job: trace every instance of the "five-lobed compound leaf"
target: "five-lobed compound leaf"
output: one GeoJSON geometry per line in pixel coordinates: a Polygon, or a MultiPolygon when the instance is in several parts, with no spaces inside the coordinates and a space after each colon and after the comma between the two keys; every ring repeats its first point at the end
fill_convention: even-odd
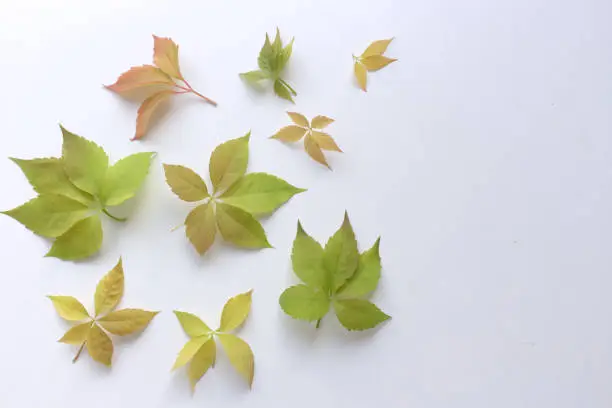
{"type": "Polygon", "coordinates": [[[284,312],[295,319],[310,321],[317,321],[316,328],[332,306],[341,324],[349,330],[363,330],[372,328],[390,318],[375,305],[361,297],[368,295],[377,287],[380,278],[381,264],[379,252],[380,239],[369,249],[359,254],[353,230],[346,212],[343,224],[329,240],[324,248],[306,233],[299,221],[292,252],[292,263],[295,274],[305,283],[289,287],[280,295],[279,304],[284,312]]]}
{"type": "Polygon", "coordinates": [[[174,363],[172,370],[188,365],[187,371],[191,386],[193,391],[196,384],[207,371],[215,365],[217,349],[215,337],[219,340],[232,365],[240,375],[244,377],[250,388],[252,384],[254,373],[254,357],[250,346],[243,340],[233,334],[229,333],[242,325],[250,312],[252,290],[238,295],[229,299],[224,306],[222,313],[219,330],[213,331],[201,320],[196,316],[190,313],[175,311],[176,316],[184,330],[190,339],[180,351],[174,363]]]}
{"type": "Polygon", "coordinates": [[[114,84],[106,86],[106,88],[124,97],[144,99],[138,111],[135,136],[130,140],[139,140],[147,134],[151,123],[165,101],[169,100],[173,95],[191,93],[216,107],[216,102],[194,90],[183,76],[180,70],[178,53],[180,47],[171,39],[153,35],[154,43],[153,61],[155,65],[145,65],[131,68],[120,76],[114,84]]]}
{"type": "Polygon", "coordinates": [[[73,322],[82,322],[69,329],[58,341],[67,344],[80,346],[73,362],[78,359],[82,351],[86,347],[91,357],[96,361],[110,367],[114,348],[112,341],[106,332],[121,336],[133,334],[145,329],[158,312],[130,308],[130,309],[115,310],[123,295],[124,283],[124,277],[121,258],[116,266],[101,279],[97,286],[94,298],[95,306],[95,313],[93,317],[89,315],[83,305],[75,298],[68,296],[48,296],[60,317],[73,322]]]}
{"type": "Polygon", "coordinates": [[[354,62],[354,73],[359,86],[365,93],[367,90],[367,71],[371,72],[379,70],[398,59],[390,58],[383,55],[386,51],[393,38],[383,40],[373,41],[359,57],[353,56],[354,62]]]}
{"type": "Polygon", "coordinates": [[[304,137],[304,146],[305,150],[312,159],[330,168],[323,152],[323,150],[342,152],[340,148],[329,134],[320,131],[335,121],[328,117],[320,115],[316,116],[309,123],[306,117],[301,114],[294,112],[287,112],[294,124],[282,128],[269,138],[280,140],[284,142],[297,142],[304,137]]]}
{"type": "Polygon", "coordinates": [[[282,72],[286,66],[292,53],[294,38],[284,48],[279,30],[277,28],[274,42],[270,42],[270,37],[266,34],[265,42],[261,49],[257,60],[259,69],[239,74],[248,84],[256,84],[262,80],[269,79],[273,81],[273,88],[276,95],[289,101],[293,102],[292,96],[297,96],[296,91],[284,80],[281,77],[282,72]]]}
{"type": "Polygon", "coordinates": [[[191,210],[185,219],[186,235],[193,246],[200,255],[204,254],[213,244],[218,231],[225,241],[244,248],[271,248],[264,230],[257,218],[272,213],[297,194],[306,190],[294,186],[275,176],[264,173],[254,173],[246,174],[249,154],[248,145],[250,137],[250,131],[245,136],[222,143],[213,150],[209,163],[210,176],[213,187],[211,194],[202,177],[192,170],[184,166],[164,164],[166,180],[172,191],[182,200],[191,202],[204,201],[191,210]]]}

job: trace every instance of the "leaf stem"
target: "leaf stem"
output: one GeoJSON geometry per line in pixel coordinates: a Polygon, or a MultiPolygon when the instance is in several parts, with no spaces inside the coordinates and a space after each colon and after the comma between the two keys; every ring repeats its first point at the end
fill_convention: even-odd
{"type": "Polygon", "coordinates": [[[217,103],[213,100],[203,95],[195,90],[185,79],[181,79],[182,81],[186,86],[186,87],[181,86],[177,84],[178,85],[174,85],[179,88],[188,92],[190,92],[198,96],[210,104],[217,107],[217,103]]]}
{"type": "Polygon", "coordinates": [[[76,362],[80,356],[83,350],[86,343],[87,342],[83,342],[80,347],[77,353],[73,359],[72,362],[75,363],[77,363],[76,362]]]}
{"type": "Polygon", "coordinates": [[[319,328],[321,323],[321,319],[318,319],[316,323],[316,324],[315,328],[317,329],[319,328]]]}
{"type": "Polygon", "coordinates": [[[293,96],[297,96],[297,94],[295,90],[285,81],[281,78],[280,77],[278,78],[281,83],[288,88],[293,95],[293,96]]]}
{"type": "Polygon", "coordinates": [[[103,208],[102,211],[105,214],[112,219],[119,222],[124,222],[128,219],[127,218],[123,218],[117,217],[108,212],[107,209],[103,208]]]}

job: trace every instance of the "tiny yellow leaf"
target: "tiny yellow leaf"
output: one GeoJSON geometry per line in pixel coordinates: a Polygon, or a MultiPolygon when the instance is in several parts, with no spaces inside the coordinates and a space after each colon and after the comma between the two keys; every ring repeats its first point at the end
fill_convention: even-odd
{"type": "Polygon", "coordinates": [[[202,345],[192,359],[188,369],[188,374],[192,389],[194,389],[196,384],[209,368],[214,365],[216,358],[216,345],[214,339],[211,338],[202,345]]]}
{"type": "Polygon", "coordinates": [[[310,156],[312,158],[316,161],[330,168],[330,167],[325,158],[321,149],[312,135],[308,134],[304,140],[304,146],[306,151],[310,156]]]}
{"type": "Polygon", "coordinates": [[[171,87],[175,84],[170,77],[160,69],[151,65],[144,65],[131,68],[120,76],[114,84],[105,87],[110,90],[123,95],[128,95],[135,92],[144,90],[149,91],[157,91],[166,88],[171,87]]]}
{"type": "Polygon", "coordinates": [[[359,62],[355,62],[354,67],[354,71],[357,82],[360,88],[365,92],[367,91],[367,70],[364,65],[359,62]]]}
{"type": "Polygon", "coordinates": [[[308,130],[304,128],[295,125],[291,125],[282,128],[275,134],[271,138],[280,140],[286,142],[294,142],[298,141],[306,134],[308,130]]]}
{"type": "Polygon", "coordinates": [[[109,312],[115,309],[123,296],[124,288],[124,273],[121,259],[120,258],[115,267],[104,276],[97,285],[94,298],[95,302],[95,313],[96,317],[109,312]]]}
{"type": "Polygon", "coordinates": [[[179,353],[171,370],[177,369],[189,363],[204,343],[208,342],[212,338],[206,335],[204,336],[196,337],[189,340],[184,346],[179,353]]]}
{"type": "Polygon", "coordinates": [[[318,115],[313,118],[311,122],[311,127],[314,129],[322,129],[334,122],[334,119],[332,119],[328,117],[320,115],[318,115]]]}
{"type": "Polygon", "coordinates": [[[177,79],[183,79],[180,70],[178,56],[178,46],[172,39],[160,37],[153,35],[154,41],[154,55],[153,59],[156,66],[170,76],[177,79]]]}
{"type": "Polygon", "coordinates": [[[243,340],[232,334],[219,334],[218,337],[231,363],[238,372],[245,378],[251,388],[254,375],[254,358],[253,353],[249,345],[243,340]]]}
{"type": "Polygon", "coordinates": [[[198,206],[191,211],[186,218],[185,222],[186,230],[186,235],[194,247],[200,255],[204,254],[213,244],[216,236],[217,228],[213,204],[209,202],[198,206]]]}
{"type": "Polygon", "coordinates": [[[389,38],[391,39],[381,40],[375,41],[370,44],[362,54],[360,58],[364,58],[373,55],[383,55],[386,50],[388,46],[393,39],[394,38],[389,38]]]}
{"type": "Polygon", "coordinates": [[[130,140],[138,140],[145,136],[155,112],[156,112],[158,108],[174,94],[174,92],[170,90],[166,90],[154,94],[146,99],[141,105],[137,112],[136,131],[135,136],[130,140]]]}
{"type": "Polygon", "coordinates": [[[175,194],[184,201],[191,202],[197,202],[209,197],[207,187],[203,179],[194,171],[186,167],[178,165],[172,165],[164,164],[165,180],[175,194]]]}
{"type": "Polygon", "coordinates": [[[373,55],[360,59],[362,63],[368,71],[376,71],[384,67],[397,60],[398,59],[390,58],[380,55],[373,55]]]}
{"type": "Polygon", "coordinates": [[[75,298],[71,296],[47,296],[52,302],[58,314],[64,319],[70,321],[81,321],[90,317],[86,310],[84,306],[75,298]]]}
{"type": "Polygon", "coordinates": [[[137,309],[125,309],[117,311],[113,311],[97,321],[104,329],[113,334],[120,335],[120,336],[132,334],[146,328],[150,322],[159,312],[154,312],[137,309]]]}
{"type": "Polygon", "coordinates": [[[174,312],[182,327],[185,332],[189,337],[194,338],[210,334],[212,331],[201,319],[194,315],[190,313],[179,311],[174,311],[174,312]]]}
{"type": "Polygon", "coordinates": [[[98,325],[94,324],[89,331],[86,344],[90,356],[96,361],[106,365],[110,367],[113,353],[113,345],[111,340],[108,336],[98,325]]]}
{"type": "Polygon", "coordinates": [[[309,125],[309,123],[306,117],[299,113],[293,112],[287,112],[287,113],[291,119],[296,125],[307,128],[309,125]]]}
{"type": "Polygon", "coordinates": [[[87,340],[89,332],[92,326],[92,322],[87,322],[74,326],[67,331],[58,341],[62,343],[74,345],[81,345],[87,340]]]}
{"type": "Polygon", "coordinates": [[[313,131],[312,136],[319,147],[324,150],[328,150],[333,151],[342,152],[342,151],[330,135],[323,132],[313,131]]]}
{"type": "Polygon", "coordinates": [[[231,331],[239,327],[245,320],[249,313],[252,301],[252,290],[235,296],[229,299],[226,303],[223,309],[221,319],[221,323],[218,331],[225,332],[231,331]]]}

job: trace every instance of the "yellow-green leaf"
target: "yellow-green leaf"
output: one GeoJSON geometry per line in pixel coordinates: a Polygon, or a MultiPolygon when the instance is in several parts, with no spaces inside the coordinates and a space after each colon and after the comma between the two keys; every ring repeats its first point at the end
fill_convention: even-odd
{"type": "Polygon", "coordinates": [[[329,134],[317,131],[313,131],[312,136],[316,143],[321,149],[325,150],[341,152],[343,151],[340,148],[329,134]]]}
{"type": "Polygon", "coordinates": [[[58,314],[64,319],[70,321],[81,321],[89,318],[89,315],[86,310],[84,306],[75,298],[71,296],[47,296],[52,302],[58,314]]]}
{"type": "Polygon", "coordinates": [[[292,264],[295,274],[306,284],[314,288],[327,288],[328,284],[328,278],[322,263],[323,255],[323,249],[320,244],[306,233],[298,220],[298,227],[292,250],[292,264]]]}
{"type": "Polygon", "coordinates": [[[98,325],[94,324],[89,331],[86,344],[90,356],[96,361],[108,366],[111,366],[111,361],[113,353],[113,344],[111,340],[108,336],[98,325]]]}
{"type": "Polygon", "coordinates": [[[328,117],[320,115],[318,115],[313,118],[311,122],[311,127],[314,129],[322,129],[334,122],[334,119],[332,119],[328,117]]]}
{"type": "Polygon", "coordinates": [[[136,153],[120,160],[109,168],[101,188],[100,198],[105,206],[116,206],[135,196],[136,193],[143,183],[149,171],[151,161],[155,154],[153,153],[136,153]]]}
{"type": "Polygon", "coordinates": [[[390,316],[381,311],[377,306],[367,300],[359,299],[336,299],[333,303],[336,314],[341,324],[349,330],[364,330],[373,328],[379,324],[389,319],[390,316]]]}
{"type": "Polygon", "coordinates": [[[304,128],[308,128],[309,127],[309,123],[306,117],[303,115],[299,113],[295,112],[287,112],[288,115],[295,124],[304,128]]]}
{"type": "Polygon", "coordinates": [[[327,273],[331,275],[332,286],[331,288],[334,292],[341,287],[347,280],[351,278],[356,271],[359,260],[359,254],[354,233],[347,213],[345,213],[344,221],[339,230],[330,238],[325,247],[323,257],[323,264],[327,273]]]}
{"type": "Polygon", "coordinates": [[[355,62],[354,65],[354,73],[358,84],[361,89],[365,92],[367,91],[367,70],[365,66],[359,62],[355,62]]]}
{"type": "Polygon", "coordinates": [[[103,315],[115,309],[119,303],[124,293],[124,273],[121,259],[120,258],[115,267],[104,276],[97,285],[94,298],[95,304],[95,315],[98,316],[103,315]]]}
{"type": "Polygon", "coordinates": [[[277,133],[270,137],[273,139],[277,139],[286,142],[295,142],[300,140],[308,131],[308,129],[303,128],[299,126],[294,125],[290,125],[280,129],[277,133]]]}
{"type": "Polygon", "coordinates": [[[124,309],[122,310],[114,311],[99,319],[98,322],[103,328],[113,334],[120,335],[120,336],[132,334],[146,328],[150,322],[159,312],[153,312],[140,309],[124,309]]]}
{"type": "Polygon", "coordinates": [[[172,165],[164,164],[165,178],[172,191],[181,199],[188,202],[197,202],[209,197],[208,189],[203,179],[194,171],[186,167],[178,165],[172,165]]]}
{"type": "Polygon", "coordinates": [[[204,254],[214,242],[216,234],[217,228],[214,208],[214,204],[209,202],[198,206],[191,211],[186,218],[185,222],[186,230],[186,235],[194,247],[200,255],[204,254]]]}
{"type": "Polygon", "coordinates": [[[296,194],[306,191],[306,190],[298,188],[275,176],[264,173],[250,173],[240,179],[221,196],[223,202],[242,209],[252,214],[258,215],[262,215],[270,213],[274,211],[296,194]]]}
{"type": "Polygon", "coordinates": [[[205,343],[212,339],[210,336],[205,335],[205,336],[196,337],[189,340],[184,346],[179,353],[171,370],[177,369],[189,363],[202,346],[205,343]]]}
{"type": "Polygon", "coordinates": [[[393,38],[383,40],[378,40],[371,43],[362,54],[361,58],[367,57],[373,55],[382,55],[386,50],[388,46],[393,39],[393,38]]]}
{"type": "Polygon", "coordinates": [[[274,80],[274,86],[273,88],[276,95],[293,103],[294,103],[292,96],[292,93],[285,83],[279,79],[274,80]]]}
{"type": "Polygon", "coordinates": [[[209,165],[210,177],[215,191],[223,191],[228,188],[241,177],[245,174],[248,163],[248,144],[250,136],[250,131],[245,136],[228,141],[216,147],[211,155],[209,165]]]}
{"type": "Polygon", "coordinates": [[[192,389],[194,389],[196,384],[209,368],[214,365],[216,358],[216,345],[214,339],[211,338],[201,346],[191,360],[188,370],[188,374],[192,389]]]}
{"type": "Polygon", "coordinates": [[[74,260],[86,258],[98,252],[102,244],[103,234],[100,217],[96,215],[83,219],[75,224],[65,233],[57,238],[54,242],[46,257],[54,257],[65,260],[74,260]]]}
{"type": "Polygon", "coordinates": [[[241,326],[249,313],[252,300],[252,290],[235,296],[229,299],[224,306],[221,318],[221,323],[218,331],[225,332],[231,331],[241,326]]]}
{"type": "Polygon", "coordinates": [[[330,300],[328,295],[320,289],[315,289],[305,285],[298,285],[287,288],[281,295],[279,301],[280,305],[284,312],[294,318],[303,320],[312,321],[320,319],[325,316],[329,309],[330,300]]]}
{"type": "Polygon", "coordinates": [[[361,59],[361,61],[365,67],[369,71],[376,71],[384,67],[397,60],[397,59],[390,58],[380,55],[372,55],[361,59]]]}
{"type": "Polygon", "coordinates": [[[86,139],[72,133],[61,127],[63,136],[62,157],[65,172],[72,183],[80,189],[93,195],[98,194],[108,168],[108,157],[102,148],[96,144],[86,139]]]}
{"type": "Polygon", "coordinates": [[[182,327],[185,332],[189,337],[194,338],[210,334],[212,330],[198,317],[190,313],[175,310],[174,313],[179,321],[182,327]]]}
{"type": "Polygon", "coordinates": [[[241,247],[250,248],[270,248],[271,246],[266,237],[264,229],[259,222],[249,213],[239,208],[223,203],[216,203],[216,218],[218,227],[221,234],[225,240],[241,247]]]}
{"type": "Polygon", "coordinates": [[[244,341],[235,335],[222,333],[218,335],[220,341],[224,350],[228,356],[232,365],[248,383],[250,388],[252,385],[254,374],[254,357],[250,346],[244,341]]]}
{"type": "Polygon", "coordinates": [[[346,284],[337,293],[343,297],[358,297],[366,295],[376,289],[381,275],[381,261],[379,253],[380,237],[371,248],[360,255],[358,268],[353,277],[346,282],[346,284]]]}
{"type": "Polygon", "coordinates": [[[321,164],[325,165],[326,167],[330,168],[330,167],[325,158],[321,149],[311,134],[308,134],[304,140],[304,146],[306,151],[310,157],[321,164]]]}
{"type": "Polygon", "coordinates": [[[62,343],[74,345],[82,345],[85,341],[86,343],[89,333],[92,326],[92,322],[87,322],[72,327],[57,341],[62,343]]]}

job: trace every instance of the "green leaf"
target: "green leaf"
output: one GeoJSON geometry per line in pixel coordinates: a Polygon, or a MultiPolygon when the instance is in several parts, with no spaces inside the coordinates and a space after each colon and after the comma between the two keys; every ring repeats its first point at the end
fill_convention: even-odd
{"type": "Polygon", "coordinates": [[[245,136],[235,139],[230,140],[216,147],[211,155],[209,165],[210,177],[215,191],[223,191],[228,188],[245,174],[248,163],[248,144],[250,136],[250,131],[245,136]]]}
{"type": "Polygon", "coordinates": [[[184,201],[191,202],[197,202],[209,197],[208,189],[203,179],[194,171],[186,167],[178,165],[173,165],[163,164],[164,168],[166,180],[167,183],[175,194],[184,201]]]}
{"type": "Polygon", "coordinates": [[[92,203],[93,198],[91,195],[79,189],[70,182],[65,172],[61,159],[55,158],[46,158],[27,160],[11,158],[14,163],[18,165],[36,192],[40,194],[56,194],[63,195],[86,204],[92,203]]]}
{"type": "Polygon", "coordinates": [[[247,81],[247,82],[252,84],[257,83],[262,80],[267,79],[269,78],[269,74],[261,70],[254,70],[248,72],[242,73],[241,72],[240,77],[247,81]]]}
{"type": "Polygon", "coordinates": [[[323,264],[327,272],[331,278],[331,288],[334,292],[342,286],[347,280],[351,278],[356,271],[359,260],[359,254],[354,233],[347,214],[345,213],[344,221],[340,228],[329,240],[326,245],[323,256],[323,264]]]}
{"type": "Polygon", "coordinates": [[[183,329],[188,336],[192,338],[204,336],[210,334],[212,331],[200,318],[190,313],[175,310],[174,313],[179,321],[183,329]]]}
{"type": "Polygon", "coordinates": [[[102,148],[94,143],[72,133],[61,127],[63,135],[62,160],[64,164],[64,169],[71,182],[77,187],[93,195],[97,195],[100,189],[108,168],[108,157],[102,148]]]}
{"type": "Polygon", "coordinates": [[[288,45],[283,49],[281,51],[279,55],[279,59],[278,66],[279,71],[282,71],[285,67],[290,57],[291,57],[293,44],[294,42],[294,38],[292,38],[292,39],[288,45]]]}
{"type": "Polygon", "coordinates": [[[323,249],[319,243],[311,237],[304,231],[300,222],[298,220],[298,227],[295,239],[293,243],[292,256],[292,264],[295,274],[306,284],[314,288],[319,288],[327,290],[328,280],[322,261],[323,257],[323,249]]]}
{"type": "Polygon", "coordinates": [[[42,236],[53,238],[57,237],[65,233],[75,224],[80,220],[86,217],[89,210],[84,204],[61,195],[51,194],[45,194],[39,196],[16,208],[3,213],[13,218],[35,233],[42,236]]]}
{"type": "Polygon", "coordinates": [[[261,70],[269,74],[274,74],[270,76],[273,76],[276,74],[275,59],[275,55],[274,50],[267,34],[266,33],[266,38],[259,55],[258,60],[258,65],[261,70]]]}
{"type": "Polygon", "coordinates": [[[290,91],[280,79],[276,79],[274,82],[274,91],[276,94],[278,96],[289,101],[294,102],[292,98],[291,93],[290,91]]]}
{"type": "Polygon", "coordinates": [[[250,214],[239,208],[220,202],[216,204],[217,211],[216,214],[217,224],[221,234],[225,240],[241,247],[250,248],[270,248],[271,246],[266,237],[265,232],[260,223],[250,214]]]}
{"type": "Polygon", "coordinates": [[[337,317],[342,325],[349,330],[363,330],[370,329],[391,318],[379,309],[376,305],[366,300],[360,299],[335,299],[333,304],[337,317]]]}
{"type": "Polygon", "coordinates": [[[271,213],[285,203],[296,194],[306,191],[307,190],[295,187],[283,180],[275,176],[264,173],[250,173],[240,179],[220,197],[226,203],[242,209],[252,214],[259,215],[263,215],[271,213]]]}
{"type": "Polygon", "coordinates": [[[358,268],[353,276],[337,293],[344,297],[358,297],[366,295],[375,290],[378,284],[381,274],[381,261],[379,253],[380,237],[371,248],[360,255],[358,268]]]}
{"type": "Polygon", "coordinates": [[[48,257],[54,257],[65,260],[75,260],[88,257],[99,251],[102,243],[103,235],[101,221],[99,216],[91,216],[80,221],[65,233],[56,239],[51,249],[46,255],[48,257]]]}
{"type": "Polygon", "coordinates": [[[113,206],[121,204],[134,196],[143,183],[148,173],[151,161],[155,154],[153,153],[138,153],[126,157],[120,160],[109,168],[101,188],[100,195],[102,203],[106,206],[113,206]]]}
{"type": "Polygon", "coordinates": [[[223,333],[218,335],[221,344],[229,359],[231,364],[248,383],[250,388],[252,385],[253,378],[254,374],[254,357],[250,346],[243,340],[232,334],[223,333]]]}
{"type": "Polygon", "coordinates": [[[330,301],[328,295],[319,289],[314,289],[305,285],[298,285],[287,288],[282,294],[279,300],[280,305],[284,312],[294,318],[303,320],[312,321],[320,319],[326,315],[329,309],[330,301]]]}
{"type": "Polygon", "coordinates": [[[214,209],[214,204],[207,203],[198,206],[191,211],[186,218],[185,222],[186,230],[186,236],[200,255],[204,254],[212,245],[214,242],[217,230],[214,209]]]}

